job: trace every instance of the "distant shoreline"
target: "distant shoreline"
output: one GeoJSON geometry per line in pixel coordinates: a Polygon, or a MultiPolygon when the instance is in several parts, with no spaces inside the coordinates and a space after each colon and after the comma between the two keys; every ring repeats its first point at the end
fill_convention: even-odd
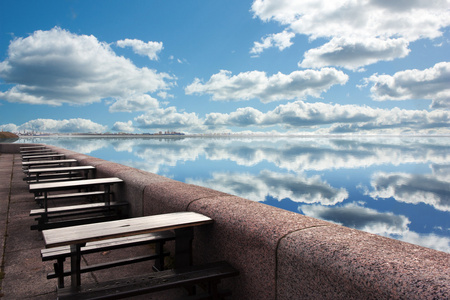
{"type": "Polygon", "coordinates": [[[442,134],[429,135],[420,134],[414,135],[397,135],[383,134],[361,135],[336,135],[298,134],[266,134],[262,133],[248,134],[230,133],[232,134],[159,134],[54,134],[32,135],[19,135],[18,138],[53,138],[61,137],[94,138],[151,138],[166,138],[170,139],[195,138],[269,138],[322,138],[371,138],[388,137],[397,138],[420,137],[450,137],[450,135],[440,135],[442,134]]]}

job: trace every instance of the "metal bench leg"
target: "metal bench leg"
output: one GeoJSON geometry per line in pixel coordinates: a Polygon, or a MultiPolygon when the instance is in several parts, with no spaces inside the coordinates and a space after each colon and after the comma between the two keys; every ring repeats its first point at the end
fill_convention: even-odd
{"type": "Polygon", "coordinates": [[[55,274],[58,276],[58,288],[64,288],[64,263],[65,259],[64,257],[62,258],[58,258],[57,261],[54,265],[55,274]]]}
{"type": "Polygon", "coordinates": [[[155,262],[153,268],[156,271],[160,271],[164,270],[164,258],[165,258],[163,254],[164,250],[163,251],[164,242],[157,242],[155,245],[155,253],[160,256],[155,260],[155,262]]]}
{"type": "Polygon", "coordinates": [[[77,244],[73,245],[70,245],[71,251],[71,283],[72,287],[76,288],[81,285],[81,253],[80,248],[85,245],[83,244],[77,244]]]}

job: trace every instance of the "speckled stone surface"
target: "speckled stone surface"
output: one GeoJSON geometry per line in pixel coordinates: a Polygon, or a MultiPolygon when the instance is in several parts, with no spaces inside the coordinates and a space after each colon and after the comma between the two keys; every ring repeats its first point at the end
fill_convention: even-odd
{"type": "Polygon", "coordinates": [[[220,197],[204,199],[196,201],[190,205],[189,210],[205,214],[214,219],[214,224],[196,230],[194,242],[194,261],[198,262],[206,260],[210,261],[225,260],[229,262],[240,271],[239,277],[226,282],[233,291],[235,299],[275,299],[276,295],[277,265],[277,252],[279,240],[291,232],[306,228],[329,225],[329,223],[241,198],[233,196],[220,197]]]}
{"type": "Polygon", "coordinates": [[[450,255],[446,253],[355,230],[340,226],[327,226],[306,229],[291,233],[280,241],[278,256],[278,299],[449,299],[450,269],[450,255]]]}
{"type": "Polygon", "coordinates": [[[207,188],[175,181],[169,182],[156,182],[145,187],[144,194],[144,214],[149,215],[165,213],[177,211],[186,211],[192,203],[201,199],[227,195],[227,194],[207,188]]]}

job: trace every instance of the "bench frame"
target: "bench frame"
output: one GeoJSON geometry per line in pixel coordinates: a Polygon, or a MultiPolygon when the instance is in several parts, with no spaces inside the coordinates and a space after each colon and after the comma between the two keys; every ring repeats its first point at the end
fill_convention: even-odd
{"type": "MultiPolygon", "coordinates": [[[[164,258],[170,254],[168,252],[164,252],[163,248],[165,242],[175,239],[175,234],[171,231],[163,231],[161,232],[144,234],[128,237],[111,239],[88,243],[80,249],[82,255],[99,252],[119,249],[136,246],[151,244],[155,244],[155,254],[110,262],[81,268],[81,273],[90,272],[144,261],[155,260],[153,268],[156,272],[164,270],[164,258]]],[[[41,256],[43,261],[58,260],[54,265],[54,273],[47,273],[47,279],[58,278],[58,288],[64,288],[64,277],[71,275],[71,270],[64,271],[64,261],[71,256],[70,246],[55,247],[57,248],[41,249],[41,256]]]]}
{"type": "Polygon", "coordinates": [[[100,299],[116,299],[147,294],[153,292],[182,287],[195,292],[194,285],[206,286],[204,299],[221,299],[222,295],[218,290],[218,285],[222,279],[230,277],[236,276],[240,273],[225,261],[213,263],[198,266],[191,266],[175,269],[162,271],[121,280],[117,280],[96,284],[81,286],[76,288],[70,287],[58,289],[58,299],[65,300],[100,299]]]}
{"type": "Polygon", "coordinates": [[[48,229],[79,225],[97,222],[121,219],[128,215],[128,211],[124,212],[123,211],[129,204],[126,202],[111,202],[107,204],[103,202],[99,202],[95,203],[83,204],[50,208],[44,209],[45,208],[30,210],[30,216],[39,216],[35,219],[38,223],[31,226],[31,230],[36,230],[40,231],[48,229]],[[58,221],[51,221],[55,219],[63,219],[58,221]]]}

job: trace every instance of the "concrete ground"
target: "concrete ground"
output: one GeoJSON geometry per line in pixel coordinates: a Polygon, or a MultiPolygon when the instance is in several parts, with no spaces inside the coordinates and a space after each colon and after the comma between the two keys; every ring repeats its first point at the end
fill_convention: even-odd
{"type": "MultiPolygon", "coordinates": [[[[56,299],[56,279],[47,279],[46,274],[53,271],[53,261],[43,262],[39,251],[45,247],[41,233],[29,227],[35,222],[33,217],[29,217],[30,210],[38,207],[32,194],[28,192],[28,185],[23,179],[24,175],[21,164],[21,156],[17,154],[0,154],[0,255],[1,260],[0,279],[1,284],[0,299],[34,299],[38,300],[51,299],[56,299]]],[[[82,274],[82,283],[107,281],[151,272],[152,261],[90,273],[82,274]]],[[[102,252],[83,256],[82,263],[87,266],[101,261],[124,258],[130,255],[142,255],[147,254],[152,250],[151,246],[140,246],[126,249],[102,252]]],[[[129,299],[171,299],[184,295],[184,290],[175,290],[175,291],[156,293],[139,297],[134,297],[129,299]]],[[[70,285],[70,276],[65,279],[66,285],[70,285]]],[[[69,258],[66,263],[71,263],[69,258]]]]}

